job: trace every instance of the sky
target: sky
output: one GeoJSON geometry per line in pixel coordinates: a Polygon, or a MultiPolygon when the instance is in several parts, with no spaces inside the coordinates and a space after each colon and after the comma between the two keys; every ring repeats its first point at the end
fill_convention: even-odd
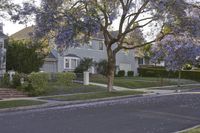
{"type": "MultiPolygon", "coordinates": [[[[2,21],[4,25],[4,32],[5,34],[10,36],[11,35],[19,31],[28,26],[30,26],[34,24],[34,22],[30,22],[28,25],[24,25],[16,23],[14,23],[8,20],[2,20],[2,21]]],[[[24,2],[29,1],[31,0],[12,0],[14,3],[19,4],[23,3],[24,2]]],[[[38,6],[41,0],[32,0],[35,1],[38,6]]],[[[117,21],[115,21],[113,25],[117,25],[120,23],[117,21]]],[[[0,21],[1,23],[1,19],[0,21]]]]}
{"type": "MultiPolygon", "coordinates": [[[[4,25],[3,30],[4,28],[4,34],[9,35],[11,35],[24,28],[27,26],[29,26],[35,23],[33,22],[29,23],[28,25],[24,25],[16,23],[14,23],[8,20],[2,19],[4,20],[1,20],[4,25]]],[[[20,4],[27,1],[31,1],[29,0],[11,0],[15,3],[20,4]]],[[[38,3],[36,4],[39,4],[39,0],[34,0],[38,3]]]]}

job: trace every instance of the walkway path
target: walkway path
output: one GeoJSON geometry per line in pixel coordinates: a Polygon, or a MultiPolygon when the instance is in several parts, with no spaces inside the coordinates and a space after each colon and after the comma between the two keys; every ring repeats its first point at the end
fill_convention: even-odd
{"type": "MultiPolygon", "coordinates": [[[[177,85],[172,85],[170,86],[166,86],[156,87],[140,88],[136,89],[124,88],[126,87],[113,86],[114,90],[121,91],[134,91],[132,90],[137,91],[142,91],[148,93],[163,94],[168,94],[177,92],[177,90],[170,89],[170,88],[177,87],[177,85]]],[[[96,83],[90,82],[91,85],[94,85],[103,87],[107,87],[107,85],[105,84],[96,83]]],[[[200,84],[185,84],[187,85],[182,85],[182,87],[196,86],[200,86],[200,84]]]]}

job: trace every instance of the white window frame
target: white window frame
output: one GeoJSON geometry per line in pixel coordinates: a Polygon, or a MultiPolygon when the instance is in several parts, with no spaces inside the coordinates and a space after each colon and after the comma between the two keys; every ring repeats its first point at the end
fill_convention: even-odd
{"type": "Polygon", "coordinates": [[[98,50],[103,51],[104,49],[104,42],[103,41],[99,41],[98,48],[98,50]],[[103,49],[100,49],[101,48],[103,49]]]}
{"type": "Polygon", "coordinates": [[[72,59],[75,59],[76,61],[76,68],[78,66],[78,60],[81,60],[79,58],[75,57],[64,57],[64,69],[76,69],[74,68],[72,68],[72,59]],[[70,60],[69,61],[69,67],[66,67],[66,59],[70,60]]]}
{"type": "Polygon", "coordinates": [[[4,42],[0,41],[0,48],[2,48],[3,50],[4,46],[4,42]]]}

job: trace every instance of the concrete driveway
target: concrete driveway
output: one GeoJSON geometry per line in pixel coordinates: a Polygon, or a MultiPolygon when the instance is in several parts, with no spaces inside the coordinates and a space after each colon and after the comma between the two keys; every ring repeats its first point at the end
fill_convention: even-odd
{"type": "Polygon", "coordinates": [[[27,111],[4,113],[0,113],[0,133],[170,133],[185,129],[200,124],[200,94],[175,94],[177,95],[156,96],[152,96],[132,98],[111,101],[97,102],[88,104],[70,105],[67,106],[42,109],[27,111]]]}

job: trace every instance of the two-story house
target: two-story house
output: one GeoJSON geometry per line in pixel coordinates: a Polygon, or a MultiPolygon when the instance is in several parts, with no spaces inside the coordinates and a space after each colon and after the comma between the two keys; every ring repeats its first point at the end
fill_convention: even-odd
{"type": "Polygon", "coordinates": [[[6,71],[6,54],[5,43],[4,43],[6,38],[8,37],[3,33],[3,23],[0,23],[0,76],[1,78],[6,71]]]}
{"type": "MultiPolygon", "coordinates": [[[[46,57],[43,66],[41,67],[41,71],[48,72],[54,72],[73,71],[77,67],[81,59],[86,58],[91,58],[96,62],[107,59],[107,54],[106,49],[104,43],[104,39],[102,35],[97,35],[99,36],[95,36],[90,40],[89,44],[82,44],[81,46],[77,47],[71,47],[65,50],[62,54],[58,53],[56,49],[51,50],[50,54],[46,57]]],[[[125,70],[126,72],[130,71],[134,71],[135,75],[137,75],[138,62],[138,58],[135,54],[134,50],[130,50],[126,51],[122,50],[117,54],[116,61],[116,69],[117,71],[121,70],[125,70]]],[[[33,27],[28,27],[10,36],[14,39],[20,40],[23,39],[31,39],[28,36],[31,31],[33,31],[33,27]]],[[[95,67],[92,67],[90,70],[91,73],[96,73],[95,67]]]]}

